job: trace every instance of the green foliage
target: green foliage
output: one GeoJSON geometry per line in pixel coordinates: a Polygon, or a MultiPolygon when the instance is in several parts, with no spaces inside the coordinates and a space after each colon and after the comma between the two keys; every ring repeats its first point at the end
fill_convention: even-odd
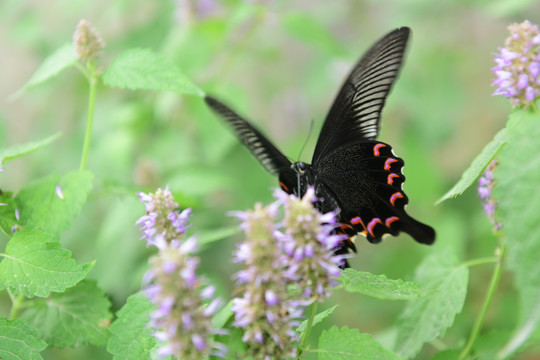
{"type": "Polygon", "coordinates": [[[103,75],[104,84],[114,87],[125,89],[135,90],[140,89],[158,91],[170,91],[172,92],[204,96],[204,92],[190,82],[174,64],[162,56],[153,52],[148,49],[132,49],[124,52],[114,60],[103,75]]]}
{"type": "Polygon", "coordinates": [[[0,265],[0,289],[8,288],[16,294],[22,293],[27,297],[48,297],[51,292],[62,292],[75,285],[87,276],[94,263],[79,265],[71,256],[71,252],[60,248],[60,243],[52,239],[48,234],[33,229],[24,229],[16,232],[8,243],[0,265]]]}
{"type": "Polygon", "coordinates": [[[61,232],[69,228],[73,220],[78,214],[85,203],[89,192],[92,188],[92,184],[93,174],[87,171],[83,172],[73,172],[69,173],[62,178],[58,175],[52,175],[27,186],[20,191],[15,199],[19,208],[21,217],[20,222],[25,228],[37,230],[50,235],[53,240],[59,239],[61,232]],[[57,186],[61,191],[61,196],[57,192],[57,186]]]}
{"type": "Polygon", "coordinates": [[[469,167],[463,173],[459,181],[444,195],[436,202],[439,203],[451,198],[454,198],[460,195],[473,184],[501,149],[507,143],[507,129],[503,127],[495,136],[491,142],[486,145],[473,161],[469,167]]]}
{"type": "Polygon", "coordinates": [[[115,360],[124,359],[134,360],[141,359],[148,359],[151,351],[156,343],[156,339],[151,336],[152,329],[147,326],[153,306],[148,299],[140,292],[129,297],[126,303],[117,314],[117,318],[110,327],[111,336],[108,342],[107,349],[113,355],[115,360]]]}
{"type": "Polygon", "coordinates": [[[384,275],[376,275],[366,272],[357,271],[349,268],[344,270],[339,277],[339,281],[343,284],[346,291],[359,293],[383,300],[413,300],[430,295],[425,291],[415,282],[406,282],[400,279],[396,280],[389,279],[384,275]]]}
{"type": "Polygon", "coordinates": [[[60,135],[60,133],[57,133],[44,139],[38,141],[28,142],[24,144],[15,145],[4,149],[0,150],[0,165],[1,165],[9,161],[28,154],[41,148],[42,147],[47,145],[56,140],[60,135]]]}
{"type": "Polygon", "coordinates": [[[29,89],[45,82],[58,74],[65,69],[75,64],[77,60],[73,44],[69,43],[63,45],[45,59],[28,81],[18,92],[12,96],[16,98],[29,89]]]}
{"type": "Polygon", "coordinates": [[[7,318],[0,317],[0,358],[4,360],[18,360],[22,359],[27,360],[34,360],[43,359],[39,353],[47,347],[47,344],[37,336],[37,330],[29,325],[22,319],[17,319],[12,321],[5,319],[7,318]]]}
{"type": "Polygon", "coordinates": [[[29,325],[37,329],[39,336],[51,346],[64,347],[68,346],[73,347],[82,344],[92,344],[98,346],[104,346],[108,338],[107,326],[111,319],[112,315],[109,311],[110,303],[102,290],[97,287],[95,281],[84,280],[62,293],[56,293],[45,299],[36,299],[29,304],[22,317],[27,319],[29,325]]]}
{"type": "MultiPolygon", "coordinates": [[[[337,307],[339,305],[336,305],[323,311],[315,315],[312,325],[313,326],[319,323],[332,314],[337,307]]],[[[300,333],[303,333],[306,328],[307,324],[307,320],[304,320],[296,330],[300,333]]]]}
{"type": "Polygon", "coordinates": [[[356,359],[360,360],[365,359],[391,359],[396,360],[401,358],[399,356],[386,349],[380,344],[372,339],[371,335],[367,334],[362,334],[356,329],[350,329],[346,327],[340,328],[334,327],[324,331],[319,339],[318,360],[337,360],[356,359]]]}
{"type": "Polygon", "coordinates": [[[5,204],[0,207],[0,228],[6,236],[11,236],[12,228],[17,222],[15,212],[16,208],[16,204],[11,194],[2,193],[0,196],[0,204],[5,204]]]}
{"type": "Polygon", "coordinates": [[[418,268],[415,275],[415,280],[426,290],[436,292],[431,296],[408,302],[398,321],[398,331],[395,348],[396,352],[405,358],[414,358],[421,348],[423,344],[444,335],[445,331],[454,323],[455,316],[461,312],[467,291],[469,272],[467,267],[459,264],[457,257],[448,249],[444,249],[427,257],[418,268]]]}
{"type": "Polygon", "coordinates": [[[512,353],[520,347],[534,332],[540,322],[540,269],[538,265],[538,254],[540,254],[540,222],[537,217],[540,212],[540,195],[537,188],[540,183],[540,145],[538,141],[540,134],[540,118],[537,113],[521,110],[514,116],[519,119],[509,124],[508,139],[508,144],[501,153],[499,160],[500,164],[496,171],[497,180],[495,194],[499,202],[499,211],[496,218],[503,223],[502,232],[507,251],[506,264],[515,275],[515,285],[519,293],[521,301],[521,313],[518,328],[513,342],[509,346],[505,351],[512,353]]]}

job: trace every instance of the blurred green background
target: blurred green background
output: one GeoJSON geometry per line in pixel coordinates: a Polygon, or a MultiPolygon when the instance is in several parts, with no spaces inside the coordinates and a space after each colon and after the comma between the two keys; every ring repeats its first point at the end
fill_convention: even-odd
{"type": "MultiPolygon", "coordinates": [[[[85,1],[63,0],[39,1],[1,0],[0,5],[0,147],[40,139],[60,131],[64,135],[53,144],[29,156],[8,163],[0,177],[0,189],[16,192],[31,180],[55,172],[64,173],[78,168],[86,123],[87,81],[73,68],[15,100],[8,97],[22,87],[45,57],[70,40],[76,25],[82,17],[92,22],[108,44],[100,63],[104,68],[122,51],[136,47],[152,48],[177,64],[194,83],[251,119],[290,159],[310,162],[319,129],[334,97],[350,68],[370,45],[393,28],[409,25],[413,31],[405,64],[383,112],[383,130],[379,139],[392,144],[396,154],[405,159],[406,191],[410,199],[409,213],[437,229],[437,243],[431,247],[421,246],[405,235],[372,246],[360,237],[357,242],[358,255],[350,261],[354,268],[395,278],[410,279],[418,262],[429,252],[457,248],[463,260],[492,255],[496,241],[473,188],[457,199],[433,205],[459,178],[461,173],[504,123],[511,107],[504,99],[491,97],[493,54],[507,36],[506,25],[526,19],[540,23],[540,3],[528,0],[433,1],[429,0],[384,1],[275,0],[266,2],[197,0],[171,1],[103,0],[85,1]]],[[[226,126],[207,109],[200,98],[174,94],[112,89],[99,87],[88,169],[96,174],[95,188],[86,207],[62,241],[79,262],[98,260],[90,276],[111,296],[115,311],[124,304],[126,297],[139,289],[149,253],[134,224],[144,211],[136,196],[137,191],[153,191],[168,184],[182,207],[194,207],[190,232],[208,240],[238,223],[225,213],[250,208],[256,202],[271,202],[271,188],[278,184],[236,140],[226,126]]],[[[404,303],[382,301],[338,291],[320,309],[340,304],[330,321],[314,329],[313,340],[330,322],[372,333],[383,343],[404,303]]],[[[217,284],[224,299],[232,295],[231,275],[238,269],[230,261],[238,234],[208,245],[201,250],[202,271],[217,284]]],[[[466,307],[443,341],[458,346],[470,330],[484,294],[491,267],[473,267],[466,307]]],[[[514,325],[516,300],[510,282],[511,276],[506,274],[486,322],[485,330],[514,325]]],[[[83,347],[73,350],[46,350],[48,358],[110,358],[103,350],[83,347]]],[[[9,298],[1,298],[2,315],[8,314],[9,298]]],[[[428,358],[435,348],[427,344],[420,358],[428,358]]]]}

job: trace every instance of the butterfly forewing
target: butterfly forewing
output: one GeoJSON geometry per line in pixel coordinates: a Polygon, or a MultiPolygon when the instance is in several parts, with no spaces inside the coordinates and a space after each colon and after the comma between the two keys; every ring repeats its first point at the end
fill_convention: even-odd
{"type": "Polygon", "coordinates": [[[242,142],[260,162],[267,171],[275,175],[279,175],[281,171],[289,170],[291,163],[279,150],[256,129],[238,114],[219,101],[211,97],[205,97],[205,101],[212,109],[223,117],[232,127],[238,137],[242,142]]]}
{"type": "Polygon", "coordinates": [[[340,90],[327,116],[320,133],[313,157],[313,162],[315,166],[323,156],[338,147],[364,139],[375,139],[378,134],[381,112],[384,106],[386,98],[400,70],[410,30],[404,27],[393,31],[377,42],[361,59],[353,69],[340,90]]]}

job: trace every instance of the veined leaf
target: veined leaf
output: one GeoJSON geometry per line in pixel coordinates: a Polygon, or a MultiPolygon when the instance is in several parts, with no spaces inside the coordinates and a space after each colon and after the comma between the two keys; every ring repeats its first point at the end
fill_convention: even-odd
{"type": "Polygon", "coordinates": [[[57,175],[52,175],[27,186],[20,191],[16,198],[17,205],[20,211],[20,223],[28,228],[38,230],[50,234],[53,240],[59,239],[60,233],[70,227],[73,219],[77,216],[86,201],[87,195],[92,187],[93,174],[87,171],[78,171],[69,173],[62,178],[57,175]]]}
{"type": "Polygon", "coordinates": [[[424,289],[436,292],[431,296],[408,302],[398,321],[398,330],[395,349],[398,354],[405,358],[414,358],[424,343],[443,336],[446,330],[453,324],[455,317],[462,309],[467,291],[468,277],[468,267],[459,264],[457,257],[448,249],[439,249],[439,252],[434,253],[423,261],[417,270],[415,279],[424,289]]]}
{"type": "Polygon", "coordinates": [[[25,91],[44,82],[60,73],[64,69],[73,65],[77,60],[73,44],[69,43],[59,48],[52,54],[47,57],[34,73],[26,84],[11,97],[15,98],[18,97],[25,91]]]}
{"type": "Polygon", "coordinates": [[[367,334],[361,334],[358,329],[351,329],[344,327],[339,329],[335,326],[330,329],[323,331],[319,339],[319,349],[316,349],[319,355],[318,360],[347,360],[351,359],[366,360],[370,359],[387,360],[396,360],[401,358],[398,355],[386,349],[379,343],[372,339],[371,335],[367,334]]]}
{"type": "Polygon", "coordinates": [[[369,296],[384,300],[412,300],[429,295],[429,293],[423,290],[417,283],[411,282],[406,282],[400,279],[396,280],[389,279],[384,275],[375,275],[367,272],[363,272],[348,268],[341,273],[338,279],[344,286],[346,291],[360,293],[369,296]]]}
{"type": "Polygon", "coordinates": [[[5,163],[16,158],[24,156],[52,142],[57,139],[60,135],[60,133],[57,133],[42,140],[37,141],[29,142],[22,144],[11,146],[7,148],[0,150],[0,165],[5,163]]]}
{"type": "Polygon", "coordinates": [[[159,91],[170,91],[172,92],[204,96],[204,92],[185,77],[183,73],[171,62],[159,54],[155,53],[148,49],[142,49],[138,48],[125,51],[114,60],[103,75],[103,80],[106,85],[115,87],[126,88],[133,90],[139,89],[159,91]]]}
{"type": "Polygon", "coordinates": [[[62,293],[54,293],[47,299],[33,301],[23,314],[23,318],[27,319],[28,323],[38,329],[39,337],[46,340],[49,345],[62,348],[67,346],[74,347],[79,344],[91,344],[102,347],[108,339],[108,332],[107,328],[112,315],[109,311],[110,303],[103,291],[97,287],[95,281],[84,280],[62,293]]]}
{"type": "Polygon", "coordinates": [[[475,182],[475,181],[482,173],[501,148],[506,144],[507,138],[507,128],[503,128],[497,133],[492,141],[488,143],[480,153],[473,161],[467,170],[464,171],[460,180],[444,195],[435,203],[438,204],[450,198],[454,198],[460,195],[475,182]]]}
{"type": "Polygon", "coordinates": [[[2,193],[0,196],[0,229],[6,236],[11,237],[12,235],[11,228],[12,230],[13,225],[17,224],[18,220],[16,218],[15,212],[17,207],[14,199],[10,193],[2,193]]]}
{"type": "MultiPolygon", "coordinates": [[[[318,323],[322,321],[330,315],[336,309],[338,305],[336,305],[319,313],[315,316],[312,325],[313,326],[318,323]]],[[[300,333],[303,333],[307,325],[307,320],[305,320],[298,326],[299,327],[295,330],[300,333]]]]}
{"type": "Polygon", "coordinates": [[[12,321],[7,320],[6,318],[0,317],[0,359],[7,360],[18,360],[22,359],[29,360],[38,360],[42,359],[40,352],[46,349],[47,345],[44,341],[37,337],[37,330],[29,325],[22,319],[16,319],[12,321]]]}
{"type": "Polygon", "coordinates": [[[495,185],[493,197],[498,200],[497,220],[503,224],[501,229],[506,248],[506,262],[508,267],[515,275],[515,285],[521,298],[521,315],[517,330],[514,336],[504,348],[503,352],[507,357],[520,348],[539,326],[540,322],[540,268],[538,264],[538,254],[540,254],[540,194],[537,189],[540,182],[540,144],[538,140],[540,133],[540,118],[538,114],[523,110],[518,110],[522,118],[520,122],[509,123],[509,132],[508,143],[499,156],[498,166],[495,171],[495,185]]]}
{"type": "Polygon", "coordinates": [[[145,360],[149,359],[150,352],[157,342],[155,338],[151,335],[152,329],[147,326],[150,319],[150,314],[154,308],[150,301],[140,292],[129,297],[127,302],[117,314],[118,318],[113,323],[110,328],[111,336],[107,345],[107,350],[112,354],[114,360],[118,360],[122,359],[129,360],[145,360]]]}
{"type": "Polygon", "coordinates": [[[61,249],[59,242],[51,241],[49,234],[25,228],[20,231],[16,231],[6,247],[4,257],[0,263],[0,289],[10,288],[14,294],[22,293],[27,297],[48,297],[51,292],[62,292],[68,288],[73,286],[86,277],[94,263],[80,265],[71,257],[71,253],[67,250],[61,249]]]}

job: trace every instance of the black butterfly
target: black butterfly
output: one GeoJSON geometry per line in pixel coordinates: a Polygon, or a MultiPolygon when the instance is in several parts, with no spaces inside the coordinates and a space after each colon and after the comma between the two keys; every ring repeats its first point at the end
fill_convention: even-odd
{"type": "MultiPolygon", "coordinates": [[[[207,104],[231,125],[242,142],[271,174],[278,175],[281,188],[288,193],[303,196],[309,186],[314,186],[317,197],[321,199],[317,205],[322,214],[339,208],[340,231],[350,236],[361,233],[372,243],[378,243],[385,234],[396,235],[403,230],[420,243],[431,244],[435,241],[435,230],[411,217],[404,211],[409,199],[401,188],[406,178],[401,171],[405,162],[394,154],[390,145],[375,140],[379,132],[380,115],[387,97],[400,69],[410,31],[406,26],[392,31],[376,43],[355,66],[339,92],[327,116],[318,138],[311,165],[303,162],[292,163],[265,137],[249,123],[236,113],[212,97],[205,98],[207,104]]],[[[350,238],[335,252],[346,253],[349,249],[356,250],[350,238]]]]}

